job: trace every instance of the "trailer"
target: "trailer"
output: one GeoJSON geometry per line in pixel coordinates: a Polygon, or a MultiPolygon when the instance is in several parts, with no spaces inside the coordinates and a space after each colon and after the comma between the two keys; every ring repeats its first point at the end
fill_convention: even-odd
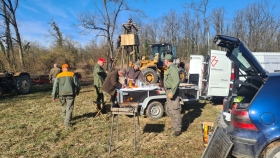
{"type": "MultiPolygon", "coordinates": [[[[138,102],[139,104],[139,114],[141,115],[145,115],[152,119],[157,119],[161,118],[164,114],[168,115],[166,112],[166,93],[164,88],[157,86],[155,86],[151,85],[153,86],[149,86],[142,88],[125,88],[117,90],[117,102],[119,103],[132,102],[138,102]]],[[[179,87],[179,91],[180,103],[182,106],[186,102],[192,102],[197,101],[199,100],[199,96],[198,92],[199,92],[198,86],[194,85],[195,84],[180,83],[179,87]]]]}
{"type": "MultiPolygon", "coordinates": [[[[47,74],[30,74],[30,78],[31,76],[32,83],[37,84],[51,84],[49,79],[49,75],[47,74]]],[[[79,80],[83,78],[82,77],[80,73],[76,72],[74,72],[74,76],[75,74],[79,80]]]]}

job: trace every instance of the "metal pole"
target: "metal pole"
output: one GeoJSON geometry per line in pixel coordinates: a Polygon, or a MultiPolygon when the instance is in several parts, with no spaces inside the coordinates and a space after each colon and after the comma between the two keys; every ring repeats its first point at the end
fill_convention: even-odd
{"type": "Polygon", "coordinates": [[[110,155],[111,149],[112,140],[113,130],[114,118],[114,114],[112,114],[112,122],[111,126],[110,139],[109,152],[110,155]]]}
{"type": "Polygon", "coordinates": [[[124,60],[124,47],[122,47],[121,60],[121,67],[123,70],[124,60]]]}
{"type": "Polygon", "coordinates": [[[139,143],[141,140],[141,135],[140,124],[139,117],[139,113],[137,112],[138,125],[139,131],[139,143]]]}
{"type": "Polygon", "coordinates": [[[135,151],[136,141],[136,126],[135,115],[135,111],[134,114],[134,149],[135,151]]]}
{"type": "Polygon", "coordinates": [[[119,140],[119,113],[117,116],[117,143],[119,140]]]}

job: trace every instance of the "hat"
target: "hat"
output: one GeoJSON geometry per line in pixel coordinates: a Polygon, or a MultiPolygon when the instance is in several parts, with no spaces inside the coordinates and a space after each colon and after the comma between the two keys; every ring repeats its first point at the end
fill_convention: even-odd
{"type": "Polygon", "coordinates": [[[140,63],[139,62],[135,62],[134,65],[136,65],[139,69],[140,67],[140,63]]]}
{"type": "Polygon", "coordinates": [[[125,69],[121,69],[120,72],[123,74],[125,74],[126,70],[125,72],[125,69]]]}
{"type": "Polygon", "coordinates": [[[70,66],[68,64],[64,64],[63,63],[62,68],[68,68],[70,66]]]}
{"type": "Polygon", "coordinates": [[[103,58],[101,57],[97,60],[100,61],[105,62],[107,61],[103,58]]]}
{"type": "Polygon", "coordinates": [[[173,61],[173,58],[171,54],[166,54],[164,58],[164,60],[173,61]]]}

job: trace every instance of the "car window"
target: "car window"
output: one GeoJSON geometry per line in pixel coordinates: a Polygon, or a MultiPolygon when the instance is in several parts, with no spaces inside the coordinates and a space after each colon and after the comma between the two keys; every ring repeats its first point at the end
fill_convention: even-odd
{"type": "Polygon", "coordinates": [[[242,51],[241,53],[238,48],[235,48],[232,52],[232,53],[229,58],[233,61],[236,66],[237,66],[242,70],[246,72],[246,71],[251,70],[252,70],[252,69],[249,63],[246,58],[242,55],[242,51]]]}

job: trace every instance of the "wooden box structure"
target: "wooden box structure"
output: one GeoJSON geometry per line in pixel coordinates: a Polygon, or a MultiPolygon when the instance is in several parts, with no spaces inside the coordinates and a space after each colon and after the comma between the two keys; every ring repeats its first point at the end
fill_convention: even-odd
{"type": "Polygon", "coordinates": [[[138,46],[139,44],[139,39],[137,34],[122,34],[121,37],[121,46],[138,46]]]}

